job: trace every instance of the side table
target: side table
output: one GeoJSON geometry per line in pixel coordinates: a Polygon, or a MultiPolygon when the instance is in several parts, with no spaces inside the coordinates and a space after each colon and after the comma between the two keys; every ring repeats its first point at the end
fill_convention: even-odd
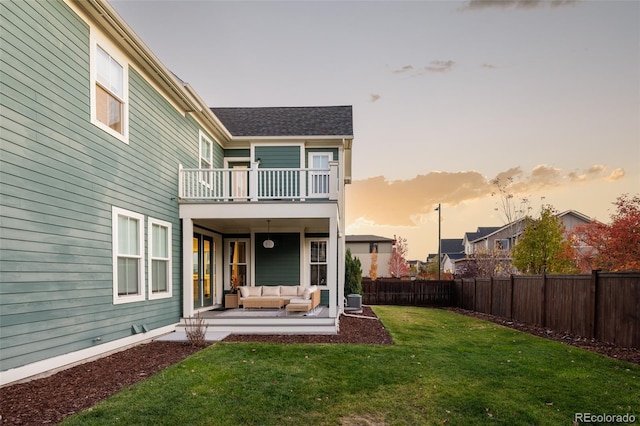
{"type": "Polygon", "coordinates": [[[225,309],[238,308],[238,297],[237,293],[233,293],[231,294],[226,294],[225,297],[225,309]]]}

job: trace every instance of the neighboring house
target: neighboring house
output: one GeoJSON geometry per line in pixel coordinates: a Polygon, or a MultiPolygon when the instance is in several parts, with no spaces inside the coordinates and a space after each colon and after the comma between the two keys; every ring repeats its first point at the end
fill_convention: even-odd
{"type": "Polygon", "coordinates": [[[416,277],[420,274],[422,270],[425,265],[421,260],[408,260],[407,263],[409,266],[410,272],[410,276],[412,277],[416,277]]]}
{"type": "Polygon", "coordinates": [[[377,252],[377,277],[390,277],[389,268],[389,262],[391,258],[395,241],[394,239],[372,235],[346,235],[346,248],[351,250],[352,255],[360,260],[362,268],[362,273],[363,277],[369,277],[372,263],[372,253],[377,252]]]}
{"type": "MultiPolygon", "coordinates": [[[[508,254],[524,231],[525,225],[525,219],[523,218],[498,228],[492,227],[478,228],[478,232],[465,234],[464,242],[466,254],[473,254],[480,250],[490,251],[494,250],[503,251],[508,254]]],[[[570,232],[578,225],[589,223],[591,220],[588,216],[573,210],[568,210],[556,215],[564,227],[566,232],[570,232]]]]}
{"type": "Polygon", "coordinates": [[[442,272],[449,273],[455,273],[455,263],[457,260],[465,257],[463,239],[441,239],[441,252],[442,256],[441,263],[441,268],[442,272]]]}
{"type": "MultiPolygon", "coordinates": [[[[479,252],[502,253],[505,260],[510,261],[510,253],[513,248],[524,231],[525,225],[525,219],[523,218],[509,224],[499,227],[479,227],[476,233],[466,233],[463,239],[464,251],[465,255],[471,255],[479,252]]],[[[564,227],[566,233],[571,232],[576,226],[589,223],[592,220],[587,216],[579,212],[572,210],[568,210],[556,215],[559,219],[564,227]]],[[[454,261],[456,271],[461,271],[463,267],[467,262],[466,256],[454,261]]]]}
{"type": "Polygon", "coordinates": [[[463,238],[464,253],[468,255],[474,254],[479,249],[487,249],[487,244],[486,237],[493,234],[501,229],[509,226],[508,224],[504,227],[478,227],[476,232],[466,232],[463,238]]]}
{"type": "Polygon", "coordinates": [[[232,282],[247,285],[320,285],[324,315],[309,317],[208,319],[210,330],[336,332],[343,305],[344,267],[344,186],[351,178],[352,111],[350,106],[286,108],[209,108],[190,87],[167,70],[105,0],[62,0],[43,2],[2,2],[1,48],[0,197],[0,385],[7,384],[153,338],[174,330],[183,318],[219,307],[232,282]],[[272,241],[274,248],[265,248],[264,240],[272,241]]]}

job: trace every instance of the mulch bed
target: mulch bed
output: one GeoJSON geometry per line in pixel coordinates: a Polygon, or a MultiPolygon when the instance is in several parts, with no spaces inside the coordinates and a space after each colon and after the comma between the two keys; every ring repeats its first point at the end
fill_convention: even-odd
{"type": "MultiPolygon", "coordinates": [[[[160,370],[178,362],[201,349],[185,343],[155,341],[150,343],[142,344],[126,350],[64,370],[50,376],[5,387],[0,390],[0,417],[2,425],[37,425],[58,423],[66,417],[86,409],[121,390],[147,378],[160,370]]],[[[288,343],[350,343],[373,344],[392,344],[392,338],[370,308],[366,307],[363,314],[375,319],[367,319],[342,316],[340,323],[340,332],[336,335],[275,335],[267,336],[231,335],[223,340],[227,342],[241,342],[262,341],[288,343]]]]}
{"type": "MultiPolygon", "coordinates": [[[[0,390],[0,417],[2,425],[31,425],[54,424],[74,413],[85,410],[122,389],[128,387],[185,358],[201,349],[185,343],[154,341],[67,369],[50,376],[5,387],[0,390]]],[[[393,345],[390,335],[369,307],[365,307],[362,315],[370,318],[360,318],[352,316],[342,316],[340,322],[340,332],[336,335],[230,335],[223,341],[231,342],[326,343],[343,343],[393,345]]],[[[640,350],[620,348],[610,344],[560,333],[554,333],[542,328],[519,323],[488,315],[454,308],[446,308],[451,311],[489,321],[536,335],[603,354],[615,358],[640,364],[640,350]]]]}

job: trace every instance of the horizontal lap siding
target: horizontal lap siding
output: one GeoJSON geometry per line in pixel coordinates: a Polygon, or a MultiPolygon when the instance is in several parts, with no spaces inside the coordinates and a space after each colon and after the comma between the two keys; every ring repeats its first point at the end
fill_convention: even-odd
{"type": "MultiPolygon", "coordinates": [[[[133,69],[129,67],[129,146],[110,136],[90,123],[89,70],[89,27],[61,2],[2,2],[2,52],[0,65],[2,118],[0,122],[2,166],[0,170],[2,209],[0,220],[0,281],[2,370],[95,346],[99,336],[102,343],[130,336],[132,324],[145,324],[152,329],[176,323],[181,315],[180,227],[177,202],[178,166],[198,167],[198,128],[194,121],[178,112],[133,69]],[[173,298],[113,305],[111,214],[113,205],[145,215],[145,239],[149,217],[172,222],[173,298]]],[[[216,155],[221,159],[223,150],[216,148],[216,155]]]]}
{"type": "Polygon", "coordinates": [[[267,234],[256,234],[256,251],[255,267],[256,285],[295,285],[306,284],[301,280],[300,273],[300,264],[301,260],[300,251],[300,234],[292,233],[284,234],[270,234],[271,239],[275,241],[275,247],[271,249],[266,249],[262,246],[262,242],[267,239],[267,234]]]}
{"type": "Polygon", "coordinates": [[[300,146],[277,146],[269,147],[259,146],[255,148],[255,157],[260,159],[260,168],[300,168],[300,146]]]}

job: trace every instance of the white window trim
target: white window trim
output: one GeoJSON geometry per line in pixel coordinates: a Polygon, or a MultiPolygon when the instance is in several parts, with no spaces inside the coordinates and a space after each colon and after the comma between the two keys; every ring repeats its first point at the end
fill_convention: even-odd
{"type": "Polygon", "coordinates": [[[208,168],[213,168],[213,149],[214,145],[212,140],[201,130],[199,132],[198,146],[199,150],[199,155],[198,159],[199,163],[199,168],[203,169],[202,164],[203,155],[202,150],[202,140],[204,139],[210,146],[210,155],[208,159],[205,160],[209,162],[210,167],[208,168]]]}
{"type": "Polygon", "coordinates": [[[172,224],[169,222],[163,221],[149,217],[148,220],[147,230],[148,240],[148,258],[147,262],[148,278],[148,299],[151,300],[167,298],[172,298],[172,292],[173,282],[172,277],[173,273],[172,262],[172,224]],[[153,231],[152,233],[153,224],[167,228],[167,240],[168,258],[157,258],[160,260],[166,260],[168,271],[167,275],[168,279],[167,286],[167,291],[153,293],[153,274],[152,261],[157,259],[153,257],[153,231]]]}
{"type": "Polygon", "coordinates": [[[116,304],[144,301],[146,296],[145,289],[145,265],[144,260],[145,256],[144,245],[144,215],[123,209],[113,206],[112,209],[112,252],[113,274],[113,303],[116,304]],[[124,216],[139,220],[140,226],[138,227],[139,231],[139,276],[140,287],[137,295],[118,296],[118,216],[124,216]]]}
{"type": "MultiPolygon", "coordinates": [[[[306,239],[306,249],[307,253],[305,269],[306,268],[304,281],[308,281],[309,285],[311,285],[311,265],[314,264],[322,265],[323,264],[327,266],[327,272],[328,274],[329,258],[329,251],[330,239],[325,237],[321,237],[317,238],[312,238],[306,239]],[[320,263],[313,263],[311,258],[312,252],[311,246],[313,242],[326,242],[327,246],[327,258],[326,262],[320,263]]],[[[328,284],[323,285],[317,285],[321,288],[328,288],[328,284]]]]}
{"type": "MultiPolygon", "coordinates": [[[[198,168],[202,169],[213,170],[213,143],[211,139],[201,130],[199,130],[198,147],[198,168]],[[203,140],[209,144],[209,158],[204,158],[202,150],[203,140]],[[209,163],[209,167],[203,167],[203,158],[209,163]]],[[[211,172],[199,172],[199,179],[201,184],[208,188],[212,188],[212,180],[214,176],[211,172]]]]}
{"type": "Polygon", "coordinates": [[[125,55],[111,42],[96,31],[92,29],[90,37],[90,95],[91,123],[97,127],[123,142],[129,144],[129,98],[128,75],[129,63],[125,55]],[[97,55],[97,46],[99,46],[117,62],[123,67],[123,104],[122,119],[123,133],[119,133],[97,119],[96,105],[97,55]]]}
{"type": "Polygon", "coordinates": [[[252,253],[252,246],[250,238],[229,238],[223,240],[224,248],[223,252],[224,260],[224,290],[229,290],[231,287],[231,279],[229,269],[232,263],[229,258],[230,256],[229,242],[246,242],[246,263],[239,263],[247,266],[246,276],[248,281],[245,285],[253,286],[255,282],[255,276],[253,276],[253,270],[251,260],[253,258],[252,253]]]}

